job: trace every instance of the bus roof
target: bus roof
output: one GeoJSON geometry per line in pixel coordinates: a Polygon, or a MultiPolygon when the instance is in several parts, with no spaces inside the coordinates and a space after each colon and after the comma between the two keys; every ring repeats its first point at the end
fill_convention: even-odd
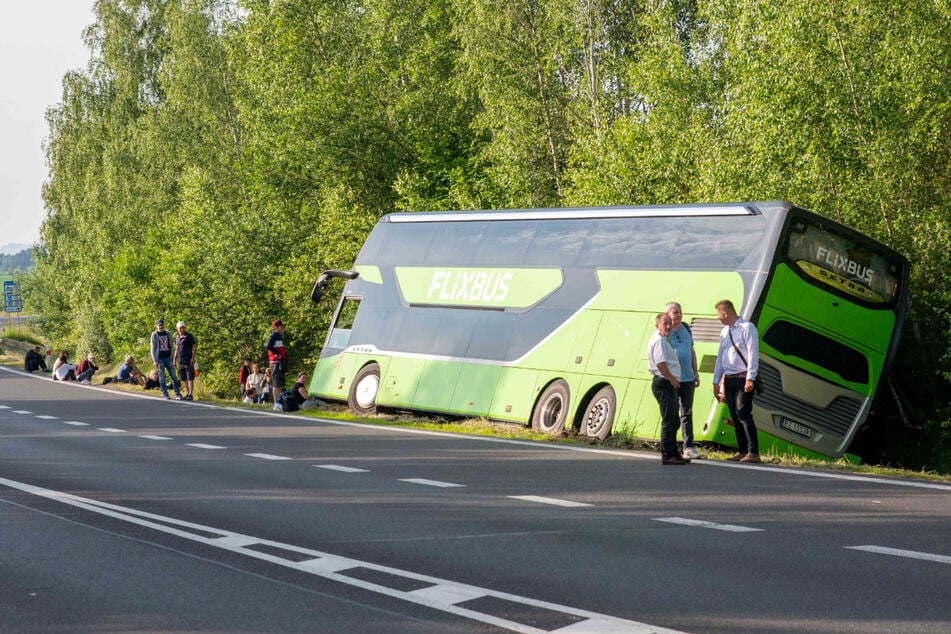
{"type": "Polygon", "coordinates": [[[389,214],[382,219],[386,222],[399,223],[528,220],[561,219],[584,219],[654,217],[743,216],[762,214],[761,206],[781,206],[787,209],[792,206],[788,203],[713,203],[706,204],[585,207],[581,208],[559,208],[455,211],[407,212],[389,214]]]}

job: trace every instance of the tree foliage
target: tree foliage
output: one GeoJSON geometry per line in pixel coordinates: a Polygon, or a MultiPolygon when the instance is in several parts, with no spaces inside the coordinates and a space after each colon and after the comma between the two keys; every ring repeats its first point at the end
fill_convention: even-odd
{"type": "Polygon", "coordinates": [[[204,385],[227,393],[243,356],[259,358],[272,318],[288,322],[293,360],[302,369],[314,362],[333,307],[309,303],[309,288],[320,269],[350,266],[366,234],[381,215],[396,210],[786,199],[850,225],[904,252],[913,263],[911,307],[895,372],[886,384],[874,427],[908,440],[927,439],[906,452],[888,435],[886,460],[932,466],[951,462],[948,401],[951,384],[949,213],[951,197],[951,11],[946,3],[923,0],[814,3],[803,0],[365,0],[98,0],[86,38],[93,61],[63,78],[63,100],[48,111],[50,176],[43,193],[49,211],[24,292],[40,313],[44,330],[59,345],[110,355],[144,354],[155,317],[184,321],[198,338],[204,385]]]}

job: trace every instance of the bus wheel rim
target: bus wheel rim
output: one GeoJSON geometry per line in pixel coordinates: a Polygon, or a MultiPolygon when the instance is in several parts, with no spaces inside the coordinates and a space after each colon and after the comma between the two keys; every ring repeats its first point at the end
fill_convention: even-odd
{"type": "Polygon", "coordinates": [[[589,435],[593,435],[603,428],[611,413],[611,407],[608,398],[600,398],[590,407],[586,421],[586,430],[589,435]]]}
{"type": "Polygon", "coordinates": [[[369,375],[361,380],[358,384],[355,391],[355,399],[359,406],[363,408],[367,408],[373,406],[378,392],[379,384],[379,378],[374,375],[369,375]]]}
{"type": "Polygon", "coordinates": [[[541,421],[545,429],[552,429],[558,424],[564,404],[563,400],[560,395],[552,395],[544,404],[542,412],[541,421]]]}

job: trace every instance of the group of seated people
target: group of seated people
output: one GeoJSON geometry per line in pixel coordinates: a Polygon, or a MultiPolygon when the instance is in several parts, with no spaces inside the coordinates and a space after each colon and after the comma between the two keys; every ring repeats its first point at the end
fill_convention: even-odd
{"type": "MultiPolygon", "coordinates": [[[[91,384],[91,378],[100,368],[94,364],[95,358],[91,352],[78,366],[69,361],[69,351],[62,351],[53,364],[52,368],[48,368],[44,358],[40,351],[41,347],[37,345],[26,353],[24,364],[25,369],[29,372],[41,371],[52,373],[52,379],[60,381],[77,381],[84,384],[91,384]]],[[[159,386],[157,370],[153,370],[147,378],[137,366],[133,355],[128,355],[118,369],[115,377],[107,377],[103,380],[103,384],[116,383],[126,383],[140,386],[146,389],[157,389],[159,386]]]]}
{"type": "MultiPolygon", "coordinates": [[[[100,368],[94,364],[95,356],[90,352],[86,358],[82,360],[78,366],[69,361],[69,355],[67,351],[62,351],[52,367],[52,379],[62,381],[76,381],[86,385],[90,385],[92,376],[100,368]]],[[[38,354],[39,345],[33,348],[34,353],[38,354]]]]}
{"type": "MultiPolygon", "coordinates": [[[[24,363],[26,371],[33,372],[40,370],[52,373],[52,379],[62,381],[77,381],[87,385],[91,383],[91,377],[100,368],[94,364],[95,357],[91,352],[78,366],[70,363],[68,351],[61,352],[51,370],[47,369],[45,360],[40,352],[40,346],[36,345],[26,355],[24,363]]],[[[159,388],[158,373],[154,368],[147,378],[138,368],[133,355],[128,355],[118,369],[115,377],[106,377],[102,384],[117,383],[126,383],[140,386],[147,390],[159,388]]],[[[258,364],[254,364],[244,383],[243,403],[267,403],[272,400],[271,373],[269,368],[262,375],[258,364]]],[[[317,404],[308,395],[306,387],[306,373],[300,373],[293,388],[284,392],[282,400],[292,401],[284,406],[284,410],[311,409],[317,404]]]]}

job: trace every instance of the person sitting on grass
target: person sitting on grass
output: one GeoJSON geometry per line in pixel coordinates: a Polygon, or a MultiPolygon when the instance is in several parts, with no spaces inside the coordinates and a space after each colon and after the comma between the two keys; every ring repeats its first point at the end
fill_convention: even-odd
{"type": "Polygon", "coordinates": [[[154,389],[158,389],[160,386],[158,374],[158,369],[153,369],[143,385],[143,389],[148,390],[154,389]]]}
{"type": "Polygon", "coordinates": [[[43,356],[40,352],[41,347],[36,344],[33,348],[27,351],[24,362],[25,370],[31,373],[41,369],[44,372],[49,372],[43,356]]]}
{"type": "Polygon", "coordinates": [[[68,351],[62,351],[53,367],[53,379],[61,381],[71,381],[76,379],[76,366],[68,362],[68,351]]]}
{"type": "Polygon", "coordinates": [[[108,377],[103,380],[103,384],[114,383],[125,383],[142,386],[145,382],[145,378],[137,366],[133,355],[128,355],[118,369],[115,377],[108,377]]]}

